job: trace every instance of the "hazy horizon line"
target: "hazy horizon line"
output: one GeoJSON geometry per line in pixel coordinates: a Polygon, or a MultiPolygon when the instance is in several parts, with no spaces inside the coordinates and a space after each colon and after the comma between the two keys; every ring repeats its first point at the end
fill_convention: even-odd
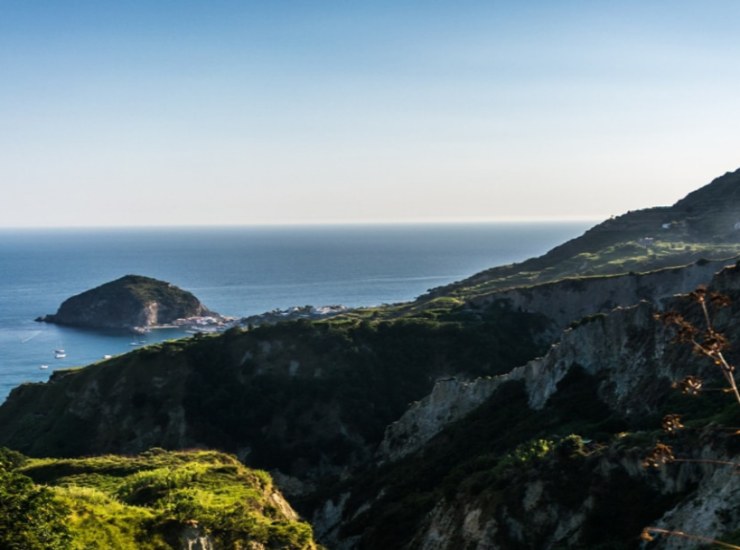
{"type": "Polygon", "coordinates": [[[195,223],[185,224],[142,224],[120,225],[44,225],[0,226],[0,230],[29,230],[120,229],[190,229],[266,227],[320,227],[343,226],[392,226],[401,225],[405,226],[416,225],[462,225],[558,223],[599,223],[608,217],[584,216],[572,216],[563,218],[535,217],[477,218],[454,218],[381,220],[375,219],[353,220],[349,219],[333,220],[301,220],[297,221],[287,220],[216,224],[212,223],[202,224],[195,223]]]}

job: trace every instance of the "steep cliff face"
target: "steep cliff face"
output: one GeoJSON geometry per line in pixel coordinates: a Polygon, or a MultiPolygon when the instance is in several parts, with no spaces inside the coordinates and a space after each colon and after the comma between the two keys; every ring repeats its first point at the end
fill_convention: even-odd
{"type": "MultiPolygon", "coordinates": [[[[136,453],[155,446],[175,449],[195,446],[198,442],[191,435],[182,401],[192,367],[185,352],[176,363],[161,360],[155,352],[141,350],[84,368],[55,372],[47,385],[25,384],[13,390],[13,398],[6,402],[8,416],[3,423],[5,444],[35,455],[76,456],[107,452],[136,453]]],[[[164,344],[155,348],[167,355],[182,351],[182,344],[164,344]]]]}
{"type": "Polygon", "coordinates": [[[200,316],[217,315],[210,311],[192,294],[168,283],[143,276],[128,275],[72,297],[63,302],[56,314],[46,316],[38,320],[64,325],[98,329],[129,329],[167,324],[177,319],[200,316]]]}
{"type": "MultiPolygon", "coordinates": [[[[660,309],[678,294],[685,293],[711,281],[718,290],[733,292],[735,283],[735,269],[723,271],[713,277],[728,261],[705,262],[643,274],[587,278],[499,292],[472,302],[481,305],[503,300],[513,310],[538,311],[551,320],[547,333],[560,340],[545,357],[534,360],[527,365],[500,376],[472,379],[453,377],[438,381],[429,396],[412,404],[400,419],[388,426],[378,452],[380,461],[394,460],[413,452],[451,423],[460,419],[491,396],[502,383],[511,380],[525,380],[532,391],[530,399],[533,406],[540,407],[555,390],[559,380],[575,362],[594,375],[606,368],[615,387],[603,391],[604,400],[620,407],[618,401],[631,393],[631,387],[642,384],[642,375],[633,376],[633,367],[648,360],[645,351],[655,336],[646,336],[641,344],[634,338],[638,329],[652,324],[653,308],[660,309]],[[614,310],[608,315],[604,314],[615,307],[636,304],[642,300],[642,306],[614,310]],[[560,332],[577,319],[582,319],[576,328],[560,332]],[[621,361],[621,367],[613,361],[621,361]]],[[[659,365],[653,374],[663,375],[659,365]]]]}
{"type": "Polygon", "coordinates": [[[470,300],[473,306],[504,299],[514,311],[538,312],[552,321],[554,332],[559,333],[573,322],[590,315],[607,312],[616,307],[633,305],[642,300],[650,301],[660,306],[674,295],[690,292],[700,285],[707,285],[714,275],[724,267],[735,263],[736,259],[701,261],[685,266],[663,269],[645,273],[633,273],[620,275],[573,278],[545,284],[499,291],[470,300]]]}
{"type": "MultiPolygon", "coordinates": [[[[648,472],[641,466],[639,453],[622,445],[614,444],[606,448],[583,448],[570,454],[557,446],[544,456],[530,460],[526,466],[508,469],[506,482],[491,479],[488,486],[475,492],[463,489],[448,499],[441,500],[426,517],[406,548],[434,550],[508,548],[554,549],[559,548],[638,548],[642,530],[649,527],[691,534],[697,537],[720,538],[734,530],[738,520],[737,501],[740,483],[730,467],[677,465],[662,472],[648,472]]],[[[671,550],[696,548],[698,539],[659,534],[655,529],[655,540],[646,548],[671,550]]],[[[707,446],[694,456],[713,460],[725,456],[722,450],[707,446]]]]}
{"type": "MultiPolygon", "coordinates": [[[[642,529],[650,525],[718,537],[736,531],[738,480],[732,465],[740,451],[735,432],[724,430],[718,421],[734,426],[740,418],[740,408],[728,394],[716,393],[693,399],[671,389],[672,383],[688,375],[701,376],[707,387],[722,388],[722,378],[716,366],[690,354],[690,349],[675,344],[673,332],[655,318],[655,305],[644,302],[591,318],[566,331],[547,354],[501,376],[471,381],[441,380],[430,395],[389,428],[379,453],[382,466],[317,509],[314,520],[319,536],[340,548],[369,548],[382,544],[410,548],[593,548],[610,541],[625,548],[635,547],[642,529]],[[640,464],[654,442],[667,439],[679,460],[653,472],[640,464]],[[685,413],[696,427],[674,436],[659,433],[660,420],[667,413],[685,413]],[[401,509],[407,512],[391,534],[383,529],[401,509]]],[[[740,335],[740,269],[732,266],[719,273],[712,283],[733,299],[732,307],[713,313],[717,327],[735,341],[740,335]]],[[[666,306],[698,321],[696,304],[679,296],[666,306]]],[[[684,548],[686,542],[670,535],[652,543],[656,548],[684,548]]]]}
{"type": "Polygon", "coordinates": [[[604,375],[597,387],[598,395],[605,403],[627,415],[646,413],[654,402],[634,394],[634,389],[644,385],[648,379],[663,386],[673,372],[660,361],[665,343],[661,325],[655,323],[653,317],[656,310],[651,304],[644,302],[636,306],[616,309],[608,315],[596,316],[574,329],[569,329],[544,357],[536,359],[503,375],[466,381],[438,381],[430,396],[412,405],[402,417],[388,427],[378,452],[381,461],[398,459],[415,451],[453,422],[457,421],[489,399],[506,382],[519,381],[525,384],[529,408],[542,409],[557,390],[560,382],[576,366],[593,376],[604,375]]]}
{"type": "MultiPolygon", "coordinates": [[[[740,523],[740,477],[737,473],[737,466],[721,465],[722,462],[737,462],[737,452],[729,453],[724,449],[708,445],[697,452],[695,460],[699,461],[692,472],[692,481],[697,484],[696,490],[689,493],[653,525],[666,531],[678,531],[707,538],[718,538],[725,541],[728,533],[733,531],[737,539],[737,527],[740,523]]],[[[670,550],[687,550],[697,548],[697,539],[672,535],[662,536],[655,532],[657,540],[652,547],[670,550]]]]}
{"type": "Polygon", "coordinates": [[[421,400],[411,404],[401,418],[386,427],[385,434],[376,454],[379,463],[396,460],[417,450],[447,426],[464,417],[487,400],[501,384],[511,379],[511,375],[507,373],[503,375],[467,380],[455,377],[450,377],[436,382],[430,394],[421,400]]]}

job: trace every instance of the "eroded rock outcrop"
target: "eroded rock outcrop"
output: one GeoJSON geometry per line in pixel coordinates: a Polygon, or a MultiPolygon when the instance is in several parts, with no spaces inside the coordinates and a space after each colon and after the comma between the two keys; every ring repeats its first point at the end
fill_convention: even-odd
{"type": "MultiPolygon", "coordinates": [[[[530,403],[535,408],[542,407],[573,364],[578,364],[593,375],[603,371],[609,372],[610,386],[602,391],[605,400],[615,406],[623,406],[629,414],[635,413],[624,402],[643,381],[643,373],[651,371],[651,376],[668,376],[659,360],[662,352],[651,331],[663,329],[653,323],[652,316],[676,295],[688,292],[711,281],[716,289],[723,292],[735,290],[738,284],[737,268],[722,269],[728,261],[701,263],[642,274],[569,280],[534,287],[498,292],[486,298],[483,303],[504,299],[513,310],[535,311],[543,313],[553,322],[552,330],[561,330],[578,318],[577,326],[565,330],[547,355],[503,375],[470,380],[462,377],[450,377],[438,381],[430,395],[412,404],[400,419],[387,427],[384,439],[378,450],[378,459],[382,462],[395,460],[415,451],[450,424],[462,418],[489,398],[502,383],[512,380],[525,380],[530,394],[530,403]],[[656,371],[647,370],[648,362],[656,365],[656,371]],[[644,334],[640,340],[635,337],[638,333],[644,334]]],[[[643,401],[637,400],[633,405],[639,407],[643,401]]]]}
{"type": "MultiPolygon", "coordinates": [[[[384,517],[384,511],[416,505],[418,517],[400,548],[457,549],[592,547],[605,540],[624,540],[629,548],[637,545],[641,530],[650,525],[720,539],[735,530],[739,512],[736,505],[740,487],[733,463],[737,461],[737,435],[710,423],[669,440],[678,459],[655,470],[642,464],[652,442],[671,437],[657,432],[662,416],[683,402],[694,419],[721,409],[730,423],[738,414],[732,398],[707,394],[702,405],[678,400],[671,383],[690,374],[703,378],[709,387],[722,387],[722,378],[716,366],[675,343],[675,334],[654,316],[659,310],[654,303],[643,302],[589,318],[567,330],[546,355],[501,376],[468,381],[442,379],[430,396],[412,406],[398,422],[388,428],[379,454],[384,467],[376,474],[382,481],[357,484],[364,493],[345,496],[341,520],[328,532],[317,531],[339,547],[351,540],[351,547],[362,547],[382,539],[386,534],[370,531],[354,541],[360,526],[384,517]],[[547,437],[550,418],[556,425],[611,425],[601,442],[581,440],[574,452],[563,433],[546,442],[496,458],[496,450],[504,439],[508,449],[527,429],[536,434],[541,424],[547,437]],[[402,481],[413,496],[407,497],[382,479],[402,481]],[[453,449],[465,446],[472,459],[453,449]],[[489,438],[489,443],[479,444],[477,440],[489,438]]],[[[732,306],[712,312],[715,326],[733,341],[740,339],[740,267],[727,267],[715,276],[710,287],[731,296],[732,306]]],[[[689,297],[679,296],[666,303],[667,307],[701,323],[697,304],[689,297]]],[[[697,540],[665,535],[652,543],[650,548],[690,548],[697,540]]],[[[320,512],[315,525],[324,525],[320,512]]]]}
{"type": "MultiPolygon", "coordinates": [[[[740,525],[740,477],[732,466],[711,464],[716,461],[726,461],[732,458],[709,449],[705,451],[704,456],[708,463],[703,465],[703,475],[697,477],[698,489],[689,495],[659,520],[654,526],[670,532],[678,531],[709,539],[719,536],[727,530],[727,526],[740,525]]],[[[687,550],[696,548],[697,541],[693,538],[670,535],[661,537],[655,547],[667,550],[687,550]]]]}
{"type": "Polygon", "coordinates": [[[551,319],[553,334],[557,334],[578,319],[597,313],[605,313],[618,306],[629,306],[645,300],[655,303],[658,307],[675,295],[690,292],[700,285],[707,285],[714,275],[727,265],[735,263],[736,257],[724,260],[702,260],[689,265],[657,270],[645,273],[631,273],[620,275],[586,277],[566,279],[556,282],[499,291],[470,300],[472,305],[483,305],[501,300],[506,301],[514,311],[536,312],[551,319]]]}

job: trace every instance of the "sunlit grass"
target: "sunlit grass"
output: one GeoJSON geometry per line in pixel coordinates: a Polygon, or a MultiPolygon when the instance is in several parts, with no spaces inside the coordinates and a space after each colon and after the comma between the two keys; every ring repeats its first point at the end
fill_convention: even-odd
{"type": "Polygon", "coordinates": [[[51,488],[55,494],[70,510],[69,527],[73,537],[73,548],[159,549],[172,547],[183,527],[196,525],[215,540],[237,546],[248,540],[290,548],[314,548],[311,526],[298,520],[289,509],[275,500],[272,480],[266,472],[246,468],[233,456],[213,451],[190,451],[170,452],[154,449],[136,456],[107,455],[76,459],[29,459],[19,468],[20,472],[51,488]]]}

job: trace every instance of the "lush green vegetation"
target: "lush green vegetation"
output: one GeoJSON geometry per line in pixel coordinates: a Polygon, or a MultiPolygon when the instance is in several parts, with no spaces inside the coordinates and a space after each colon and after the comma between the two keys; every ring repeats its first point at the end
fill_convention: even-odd
{"type": "Polygon", "coordinates": [[[474,299],[492,295],[504,289],[529,287],[566,280],[578,281],[589,278],[606,277],[630,273],[643,273],[671,267],[683,266],[696,262],[711,260],[733,259],[740,255],[740,243],[687,242],[681,241],[656,239],[648,246],[639,244],[636,240],[616,243],[594,250],[585,251],[573,250],[573,255],[552,260],[547,255],[517,264],[492,268],[463,281],[435,289],[411,302],[352,310],[335,318],[335,322],[348,319],[361,320],[426,319],[443,317],[464,309],[474,299]]]}
{"type": "Polygon", "coordinates": [[[69,547],[72,537],[66,523],[70,511],[61,499],[57,498],[52,490],[35,484],[31,479],[16,470],[26,462],[24,455],[5,449],[0,449],[0,547],[10,550],[65,550],[69,547]]]}
{"type": "Polygon", "coordinates": [[[206,444],[229,449],[237,441],[250,441],[250,465],[278,467],[284,472],[299,473],[302,468],[320,463],[340,466],[365,460],[366,454],[380,442],[385,427],[403,413],[410,402],[426,396],[438,376],[463,373],[473,376],[503,373],[545,351],[543,345],[535,339],[545,322],[540,316],[511,311],[500,303],[473,313],[452,311],[433,318],[401,320],[393,322],[343,319],[338,322],[297,322],[260,327],[247,333],[225,334],[225,341],[205,340],[190,352],[192,362],[209,368],[199,368],[189,380],[185,405],[189,421],[206,444]],[[234,356],[248,358],[235,367],[234,356]],[[342,435],[343,428],[352,436],[342,435]]]}
{"type": "Polygon", "coordinates": [[[97,288],[102,291],[104,289],[116,292],[119,288],[128,292],[142,302],[155,301],[162,303],[170,303],[172,307],[180,307],[184,308],[197,306],[198,302],[192,293],[183,290],[169,283],[148,277],[136,275],[127,275],[122,278],[97,288]]]}
{"type": "Polygon", "coordinates": [[[164,549],[181,547],[181,539],[186,536],[209,536],[218,548],[244,548],[250,542],[262,543],[267,548],[315,549],[310,525],[300,521],[281,497],[277,497],[270,477],[264,472],[247,469],[231,456],[211,451],[170,452],[154,449],[133,457],[109,455],[79,459],[28,459],[11,451],[4,451],[0,459],[0,547],[21,550],[48,549],[164,549]]]}
{"type": "Polygon", "coordinates": [[[427,310],[451,310],[469,299],[486,295],[501,289],[537,285],[569,278],[620,274],[630,272],[644,272],[669,267],[686,265],[701,259],[726,259],[740,255],[739,233],[734,227],[738,220],[736,203],[738,174],[734,173],[722,177],[693,193],[672,207],[660,207],[634,211],[606,220],[590,229],[581,236],[555,247],[544,255],[526,260],[520,263],[495,267],[473,275],[465,280],[435,289],[412,302],[370,309],[365,312],[355,312],[350,315],[388,318],[424,316],[427,310]]]}
{"type": "Polygon", "coordinates": [[[740,243],[687,242],[655,239],[649,246],[642,245],[635,241],[620,242],[592,251],[582,251],[551,264],[540,265],[540,259],[531,260],[523,264],[492,269],[484,276],[480,274],[466,281],[443,288],[421,297],[416,302],[395,308],[394,315],[424,310],[442,295],[448,300],[464,300],[488,294],[504,288],[523,287],[552,282],[568,278],[611,275],[632,272],[645,272],[663,268],[685,265],[704,259],[716,259],[733,258],[740,254],[740,243]],[[536,265],[527,266],[531,262],[536,265]]]}

